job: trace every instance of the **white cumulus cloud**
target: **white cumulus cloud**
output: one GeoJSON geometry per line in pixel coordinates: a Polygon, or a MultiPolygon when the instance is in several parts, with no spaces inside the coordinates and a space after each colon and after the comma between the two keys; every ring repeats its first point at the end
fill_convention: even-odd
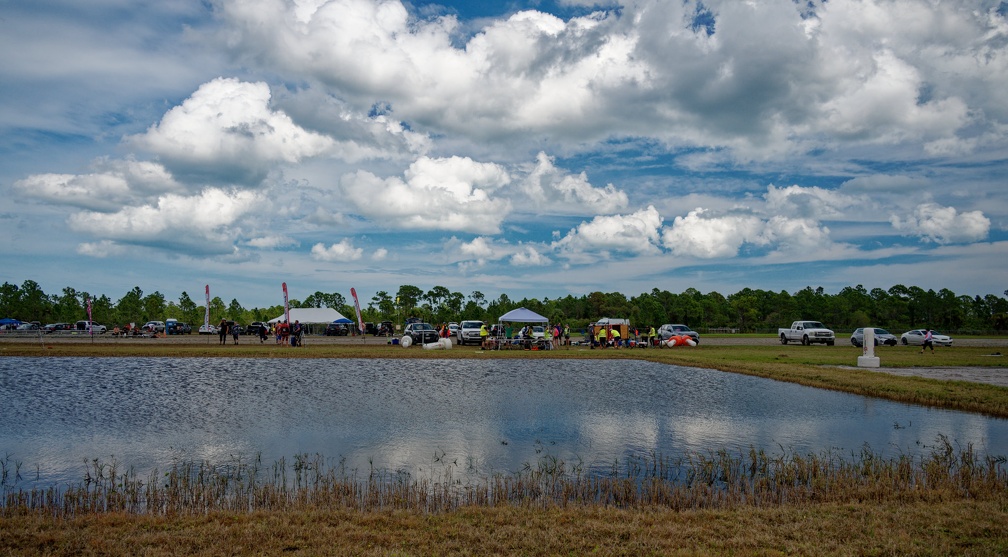
{"type": "Polygon", "coordinates": [[[552,263],[551,259],[534,246],[524,245],[515,253],[511,256],[510,261],[512,265],[519,266],[545,266],[552,263]]]}
{"type": "Polygon", "coordinates": [[[656,253],[663,219],[652,205],[645,209],[626,215],[597,216],[590,221],[582,223],[569,231],[567,235],[554,243],[553,247],[569,259],[579,259],[589,252],[600,252],[604,255],[608,255],[612,252],[639,254],[656,253]]]}
{"type": "Polygon", "coordinates": [[[946,244],[980,241],[988,236],[991,222],[981,211],[959,212],[955,207],[944,207],[934,203],[923,203],[915,208],[912,215],[903,218],[893,214],[889,219],[893,227],[902,234],[920,236],[922,241],[946,244]]]}
{"type": "Polygon", "coordinates": [[[697,208],[683,217],[676,217],[671,227],[666,227],[662,235],[662,243],[673,255],[703,258],[719,258],[735,256],[745,242],[764,244],[763,232],[764,224],[762,220],[752,215],[710,216],[703,208],[697,208]]]}
{"type": "Polygon", "coordinates": [[[552,158],[541,151],[537,156],[535,165],[520,184],[520,190],[534,203],[529,212],[561,214],[582,214],[586,213],[613,214],[625,209],[628,204],[628,198],[626,193],[609,184],[603,188],[592,186],[584,172],[577,175],[566,173],[556,167],[552,158]]]}
{"type": "Polygon", "coordinates": [[[91,172],[86,174],[36,174],[14,183],[15,190],[28,197],[58,204],[99,211],[114,211],[126,204],[131,204],[139,200],[155,199],[163,193],[177,193],[185,187],[178,182],[158,163],[131,159],[119,160],[103,158],[93,163],[91,172]]]}
{"type": "Polygon", "coordinates": [[[206,251],[210,253],[230,253],[234,251],[233,227],[245,215],[262,203],[261,196],[253,192],[207,188],[197,195],[189,196],[170,194],[159,197],[156,203],[126,207],[112,213],[85,211],[72,214],[67,221],[71,229],[100,238],[126,244],[166,245],[185,246],[187,250],[206,251]]]}
{"type": "Polygon", "coordinates": [[[250,246],[262,249],[275,249],[289,247],[298,245],[298,241],[288,236],[282,235],[270,235],[251,239],[247,242],[250,246]]]}
{"type": "Polygon", "coordinates": [[[346,262],[361,259],[363,252],[362,248],[355,248],[349,238],[345,238],[338,243],[332,244],[327,247],[322,243],[318,243],[313,246],[311,250],[311,254],[312,258],[319,261],[332,262],[346,262]]]}
{"type": "Polygon", "coordinates": [[[263,170],[273,163],[295,163],[305,158],[322,154],[335,145],[331,138],[306,130],[294,123],[288,115],[270,108],[271,93],[266,82],[250,83],[231,78],[217,78],[203,85],[180,105],[169,110],[158,123],[150,127],[146,133],[130,138],[132,144],[157,154],[165,159],[206,168],[221,166],[238,168],[249,167],[255,170],[263,170]]]}
{"type": "Polygon", "coordinates": [[[343,176],[339,184],[346,202],[355,207],[362,215],[390,228],[445,230],[497,234],[511,207],[509,200],[493,197],[493,193],[510,181],[510,176],[504,168],[496,164],[476,162],[467,157],[433,158],[421,157],[411,165],[402,178],[394,177],[382,179],[367,171],[361,171],[343,176]]]}
{"type": "Polygon", "coordinates": [[[818,220],[838,217],[843,215],[847,210],[863,201],[855,197],[832,190],[816,187],[804,187],[796,185],[780,188],[770,185],[764,197],[767,209],[770,213],[818,220]]]}

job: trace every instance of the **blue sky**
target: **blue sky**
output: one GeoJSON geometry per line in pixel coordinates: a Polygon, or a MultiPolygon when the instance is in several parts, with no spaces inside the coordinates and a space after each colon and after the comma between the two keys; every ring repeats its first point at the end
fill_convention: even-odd
{"type": "Polygon", "coordinates": [[[0,248],[1,280],[19,285],[30,278],[52,294],[67,286],[118,299],[135,285],[175,301],[183,290],[198,298],[203,288],[249,307],[280,304],[282,281],[299,300],[316,291],[371,295],[407,284],[514,298],[579,295],[598,290],[635,295],[653,289],[734,292],[746,287],[773,290],[913,285],[971,295],[998,294],[1008,289],[1008,95],[1008,8],[1000,1],[937,2],[911,0],[710,2],[420,2],[344,0],[58,1],[4,3],[0,31],[0,222],[10,239],[0,248]]]}

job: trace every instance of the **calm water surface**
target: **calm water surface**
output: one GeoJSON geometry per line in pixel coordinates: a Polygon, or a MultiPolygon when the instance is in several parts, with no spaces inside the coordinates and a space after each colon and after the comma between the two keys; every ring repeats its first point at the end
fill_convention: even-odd
{"type": "Polygon", "coordinates": [[[768,453],[838,451],[858,453],[865,444],[886,455],[927,453],[941,434],[960,445],[971,444],[982,454],[1008,455],[1008,421],[959,412],[930,409],[716,371],[635,361],[301,359],[297,360],[114,358],[0,358],[0,392],[3,408],[0,424],[0,458],[22,463],[22,475],[41,473],[41,482],[80,481],[90,459],[113,459],[144,474],[156,467],[165,470],[173,461],[206,460],[217,463],[260,456],[266,465],[301,453],[320,454],[366,472],[370,467],[421,474],[446,463],[479,474],[516,471],[546,454],[602,470],[630,455],[678,456],[688,451],[765,449],[768,453]]]}

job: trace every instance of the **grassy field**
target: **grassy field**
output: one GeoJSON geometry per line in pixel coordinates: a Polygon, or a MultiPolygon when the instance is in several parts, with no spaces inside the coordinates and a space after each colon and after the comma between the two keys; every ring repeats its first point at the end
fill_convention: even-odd
{"type": "MultiPolygon", "coordinates": [[[[215,555],[280,554],[303,555],[695,555],[699,554],[900,555],[1008,555],[1008,472],[1003,458],[962,454],[949,447],[928,457],[880,461],[869,454],[853,461],[815,455],[697,455],[690,481],[671,486],[652,477],[628,477],[627,472],[593,481],[542,469],[493,481],[459,499],[437,498],[437,486],[410,485],[369,491],[373,486],[319,475],[311,486],[289,492],[281,485],[236,486],[233,470],[222,476],[184,471],[176,477],[128,479],[114,473],[71,494],[37,493],[34,505],[8,492],[0,514],[0,555],[215,555]],[[159,504],[130,506],[133,497],[159,504]]],[[[0,342],[0,356],[61,357],[436,358],[564,358],[641,359],[748,374],[891,399],[1008,417],[1008,388],[892,375],[852,368],[860,351],[849,346],[809,347],[764,344],[703,345],[694,349],[512,351],[488,352],[473,348],[433,351],[376,344],[320,343],[297,349],[248,343],[220,346],[198,337],[189,341],[65,342],[0,342]]],[[[899,347],[882,350],[883,367],[946,366],[1004,369],[995,347],[961,346],[921,356],[916,349],[899,347]]]]}

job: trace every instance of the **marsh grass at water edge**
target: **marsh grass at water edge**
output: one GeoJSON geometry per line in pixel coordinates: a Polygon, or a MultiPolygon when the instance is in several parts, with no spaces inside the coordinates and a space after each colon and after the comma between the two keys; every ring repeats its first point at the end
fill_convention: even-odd
{"type": "Polygon", "coordinates": [[[163,473],[154,470],[144,479],[117,463],[94,460],[84,480],[63,486],[21,488],[19,478],[10,474],[10,459],[3,462],[1,515],[14,516],[29,513],[65,518],[94,512],[162,515],[199,514],[223,511],[245,513],[338,508],[365,511],[407,510],[428,513],[453,512],[461,508],[513,506],[535,509],[595,506],[634,509],[659,507],[675,510],[723,509],[852,502],[939,502],[962,499],[1003,500],[1008,496],[1008,471],[1004,457],[979,456],[971,447],[956,448],[945,438],[930,454],[917,458],[906,455],[887,459],[867,448],[856,454],[771,454],[755,449],[733,455],[727,451],[692,453],[673,459],[655,455],[616,462],[608,473],[594,474],[548,455],[515,474],[496,474],[478,480],[454,478],[449,466],[437,477],[420,478],[379,470],[349,471],[341,464],[334,466],[321,455],[302,454],[266,466],[259,460],[221,464],[182,462],[163,473]]]}

